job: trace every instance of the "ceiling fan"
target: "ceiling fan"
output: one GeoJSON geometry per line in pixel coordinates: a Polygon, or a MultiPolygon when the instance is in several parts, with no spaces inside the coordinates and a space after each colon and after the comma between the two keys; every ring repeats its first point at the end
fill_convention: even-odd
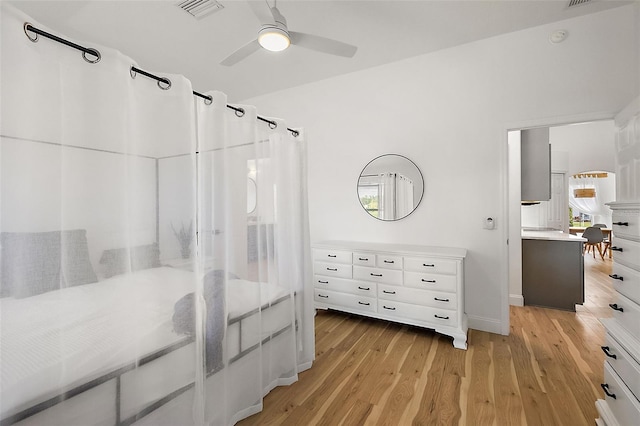
{"type": "Polygon", "coordinates": [[[288,30],[286,19],[277,8],[275,2],[272,8],[267,2],[266,7],[259,2],[249,1],[250,7],[261,23],[257,38],[241,47],[219,63],[225,66],[232,66],[262,48],[272,51],[282,51],[292,45],[343,57],[353,57],[357,50],[355,46],[320,36],[288,30]]]}

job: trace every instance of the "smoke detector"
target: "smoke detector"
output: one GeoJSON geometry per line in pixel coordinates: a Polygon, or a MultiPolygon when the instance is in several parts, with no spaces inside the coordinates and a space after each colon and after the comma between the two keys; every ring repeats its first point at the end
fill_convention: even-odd
{"type": "Polygon", "coordinates": [[[177,3],[176,5],[183,10],[192,16],[197,19],[201,19],[224,8],[224,6],[219,3],[215,0],[184,0],[177,3]]]}
{"type": "Polygon", "coordinates": [[[566,30],[556,30],[550,34],[549,39],[550,42],[555,44],[563,42],[568,36],[568,31],[566,30]]]}

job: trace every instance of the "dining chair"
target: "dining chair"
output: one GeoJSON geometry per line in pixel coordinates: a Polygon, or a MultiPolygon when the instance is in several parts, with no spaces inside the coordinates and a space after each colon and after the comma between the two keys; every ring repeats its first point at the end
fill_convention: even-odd
{"type": "Polygon", "coordinates": [[[584,243],[583,254],[593,250],[593,256],[595,260],[595,253],[596,247],[603,261],[604,257],[601,246],[604,239],[603,234],[601,229],[597,227],[587,227],[582,235],[583,239],[584,238],[588,240],[584,243]]]}
{"type": "MultiPolygon", "coordinates": [[[[609,257],[611,257],[611,253],[610,248],[611,247],[610,230],[607,232],[603,231],[603,247],[602,251],[603,255],[606,255],[608,250],[609,252],[609,257]]],[[[593,227],[597,228],[606,229],[608,225],[604,224],[594,224],[593,227]]]]}

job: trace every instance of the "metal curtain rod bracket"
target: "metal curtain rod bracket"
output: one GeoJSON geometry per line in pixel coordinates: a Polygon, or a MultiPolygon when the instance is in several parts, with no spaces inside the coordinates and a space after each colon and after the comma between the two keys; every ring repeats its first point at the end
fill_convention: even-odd
{"type": "MultiPolygon", "coordinates": [[[[30,41],[34,42],[38,42],[38,35],[45,37],[83,52],[82,55],[85,61],[92,63],[96,63],[100,61],[101,55],[98,50],[91,48],[87,48],[34,27],[31,23],[25,22],[23,26],[25,34],[30,41]],[[96,60],[91,60],[87,58],[87,54],[95,56],[96,60]],[[28,31],[35,33],[36,37],[31,37],[28,31]]],[[[138,73],[152,79],[156,80],[159,88],[163,90],[167,90],[171,88],[171,80],[165,77],[160,77],[133,66],[130,69],[130,74],[133,79],[138,73]]],[[[192,94],[204,99],[206,105],[212,105],[213,99],[211,96],[202,94],[193,90],[192,94]]],[[[269,120],[257,115],[257,119],[267,123],[271,129],[275,129],[277,125],[276,121],[269,120]]],[[[244,109],[228,105],[226,106],[235,111],[236,115],[240,117],[244,116],[244,109]]],[[[299,132],[290,128],[286,129],[291,132],[294,137],[298,136],[299,132]]]]}
{"type": "Polygon", "coordinates": [[[152,79],[157,81],[157,86],[163,90],[167,90],[170,89],[172,85],[171,80],[165,77],[159,77],[153,74],[149,73],[134,66],[131,66],[130,71],[132,78],[135,78],[138,73],[152,79]],[[166,86],[162,86],[163,83],[166,86]]]}
{"type": "Polygon", "coordinates": [[[87,48],[54,35],[39,29],[35,27],[29,22],[25,22],[23,26],[25,34],[30,41],[35,42],[39,41],[38,35],[45,37],[63,44],[81,51],[83,52],[82,55],[85,60],[90,63],[96,63],[100,61],[101,55],[99,51],[95,49],[91,48],[87,48]],[[94,61],[87,58],[87,54],[97,57],[94,61]],[[28,30],[36,34],[36,36],[32,37],[29,35],[28,30]]]}

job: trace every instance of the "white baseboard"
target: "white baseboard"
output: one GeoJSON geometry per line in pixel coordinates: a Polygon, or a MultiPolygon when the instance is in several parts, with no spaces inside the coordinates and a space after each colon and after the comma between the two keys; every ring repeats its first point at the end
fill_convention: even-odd
{"type": "Polygon", "coordinates": [[[509,304],[513,306],[524,306],[524,299],[522,295],[513,294],[509,294],[509,304]]]}
{"type": "Polygon", "coordinates": [[[502,325],[501,321],[491,318],[480,317],[476,317],[471,315],[467,315],[468,319],[468,328],[497,334],[502,334],[502,325]]]}

